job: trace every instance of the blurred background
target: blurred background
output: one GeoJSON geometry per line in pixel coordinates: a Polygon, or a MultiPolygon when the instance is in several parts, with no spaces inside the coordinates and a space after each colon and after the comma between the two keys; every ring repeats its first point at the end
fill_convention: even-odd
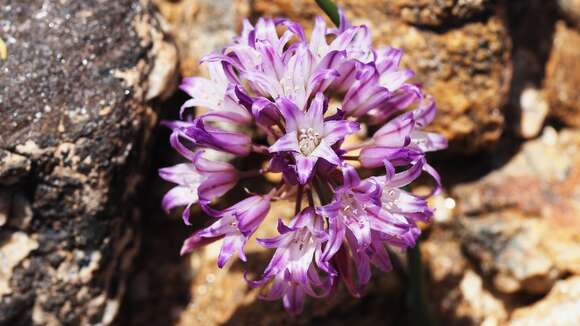
{"type": "MultiPolygon", "coordinates": [[[[310,28],[316,15],[324,16],[313,0],[98,0],[2,0],[0,7],[0,325],[114,324],[119,325],[380,325],[422,324],[410,284],[420,281],[410,277],[405,254],[394,253],[395,271],[385,274],[376,272],[365,298],[351,298],[342,287],[327,300],[308,300],[304,314],[290,318],[279,303],[259,301],[243,280],[244,269],[259,273],[271,255],[257,246],[248,247],[251,265],[234,264],[218,271],[215,261],[218,248],[211,246],[182,258],[178,255],[181,242],[194,228],[184,227],[178,214],[168,216],[160,210],[160,199],[169,186],[157,178],[157,169],[180,161],[168,145],[168,131],[158,125],[159,120],[177,118],[178,108],[188,97],[175,89],[181,77],[206,73],[198,64],[200,57],[227,44],[239,30],[244,17],[287,16],[310,28]]],[[[445,191],[430,202],[437,210],[434,222],[425,228],[420,246],[423,289],[430,319],[441,325],[580,325],[580,44],[580,0],[342,0],[337,2],[353,22],[370,26],[376,46],[390,45],[405,50],[403,65],[417,71],[416,81],[435,97],[439,110],[433,129],[444,134],[450,141],[449,150],[430,157],[443,177],[445,191]]],[[[277,217],[292,214],[293,208],[278,202],[270,215],[277,217]]],[[[197,225],[203,225],[205,218],[198,213],[197,225]]]]}

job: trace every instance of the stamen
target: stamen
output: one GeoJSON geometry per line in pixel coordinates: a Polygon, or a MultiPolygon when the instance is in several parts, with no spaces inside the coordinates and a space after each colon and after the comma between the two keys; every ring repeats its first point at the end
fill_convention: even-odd
{"type": "Polygon", "coordinates": [[[303,128],[298,131],[298,138],[299,148],[302,153],[307,156],[311,154],[321,142],[321,138],[320,134],[315,132],[313,128],[305,129],[303,128]]]}

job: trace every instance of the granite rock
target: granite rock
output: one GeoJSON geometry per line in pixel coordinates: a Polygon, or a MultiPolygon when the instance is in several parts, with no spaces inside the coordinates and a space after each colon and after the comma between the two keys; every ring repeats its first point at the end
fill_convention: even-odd
{"type": "Polygon", "coordinates": [[[485,275],[493,280],[494,288],[505,293],[527,292],[533,294],[546,294],[558,279],[570,273],[578,274],[580,265],[580,239],[577,231],[580,227],[577,217],[580,216],[580,189],[578,179],[580,175],[580,146],[580,134],[576,131],[564,130],[559,133],[547,127],[541,138],[527,143],[501,168],[474,182],[455,186],[452,192],[458,202],[458,209],[462,247],[468,255],[476,261],[485,275]]]}
{"type": "Polygon", "coordinates": [[[580,276],[575,276],[558,282],[543,300],[530,306],[515,310],[510,321],[509,325],[514,326],[548,325],[561,326],[576,325],[580,324],[580,276]]]}
{"type": "Polygon", "coordinates": [[[248,14],[249,6],[249,0],[180,0],[176,1],[158,0],[153,0],[158,6],[161,13],[168,23],[172,35],[179,50],[180,64],[180,71],[183,76],[192,76],[200,73],[199,61],[205,55],[230,43],[237,31],[241,27],[242,19],[248,14]]]}
{"type": "Polygon", "coordinates": [[[435,27],[446,26],[483,18],[492,10],[493,1],[489,0],[466,0],[468,1],[456,0],[433,1],[425,0],[398,0],[394,1],[385,1],[385,6],[395,15],[399,16],[408,23],[435,27]]]}
{"type": "Polygon", "coordinates": [[[580,47],[570,45],[580,44],[580,30],[575,29],[568,26],[561,20],[556,26],[552,49],[546,71],[545,87],[548,101],[550,105],[551,115],[567,125],[575,127],[580,127],[580,95],[578,91],[580,87],[580,58],[580,47]]]}
{"type": "MultiPolygon", "coordinates": [[[[550,247],[551,235],[558,234],[550,226],[533,219],[520,218],[516,215],[504,213],[476,219],[467,219],[463,221],[462,238],[462,245],[468,256],[476,260],[484,274],[492,279],[494,288],[504,293],[514,293],[522,291],[532,294],[543,294],[550,290],[554,283],[566,272],[558,267],[555,260],[551,255],[550,247]]],[[[574,246],[574,242],[570,242],[567,250],[578,250],[574,246]]],[[[574,236],[569,240],[575,241],[574,236]]]]}
{"type": "Polygon", "coordinates": [[[5,0],[0,9],[0,26],[7,51],[5,59],[0,61],[0,254],[2,267],[0,271],[0,325],[110,324],[115,317],[125,288],[125,279],[139,240],[134,221],[140,216],[135,201],[157,115],[147,101],[168,95],[175,86],[176,49],[168,40],[150,2],[131,0],[99,1],[98,6],[82,0],[58,1],[29,1],[5,0]]]}
{"type": "Polygon", "coordinates": [[[422,253],[429,276],[429,301],[441,324],[450,325],[498,325],[506,322],[509,314],[505,302],[498,297],[494,291],[489,289],[484,279],[475,269],[463,254],[461,246],[453,229],[446,227],[436,226],[422,246],[422,253]]]}
{"type": "Polygon", "coordinates": [[[376,35],[380,37],[379,43],[386,44],[401,48],[406,52],[402,64],[416,71],[416,81],[422,84],[427,92],[433,95],[437,102],[438,114],[432,128],[447,137],[450,143],[449,150],[453,152],[472,153],[493,147],[499,140],[505,124],[503,109],[507,96],[509,82],[511,77],[510,44],[506,28],[502,20],[496,17],[492,17],[482,22],[467,23],[459,28],[450,29],[443,32],[436,32],[418,28],[393,20],[386,20],[374,29],[376,35]]]}
{"type": "Polygon", "coordinates": [[[543,87],[545,75],[545,67],[549,57],[553,41],[554,26],[559,17],[556,3],[552,1],[535,0],[527,1],[508,1],[502,2],[502,7],[506,13],[507,25],[512,43],[512,60],[513,70],[508,99],[508,104],[505,109],[507,134],[525,139],[535,138],[541,131],[549,113],[549,105],[543,87]]]}

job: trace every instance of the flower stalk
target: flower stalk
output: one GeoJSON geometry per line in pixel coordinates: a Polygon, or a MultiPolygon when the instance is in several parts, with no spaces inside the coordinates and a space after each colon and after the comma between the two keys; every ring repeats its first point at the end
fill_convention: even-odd
{"type": "Polygon", "coordinates": [[[421,258],[420,247],[420,240],[418,240],[416,246],[408,249],[407,252],[407,260],[409,275],[408,279],[409,283],[408,288],[408,296],[410,309],[415,317],[417,325],[434,326],[438,325],[430,316],[424,277],[424,271],[421,258]]]}

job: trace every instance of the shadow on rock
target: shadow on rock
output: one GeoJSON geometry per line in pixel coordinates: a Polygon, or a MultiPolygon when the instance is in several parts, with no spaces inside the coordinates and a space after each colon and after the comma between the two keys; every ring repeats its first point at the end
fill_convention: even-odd
{"type": "Polygon", "coordinates": [[[546,72],[545,68],[549,58],[552,46],[555,29],[555,24],[558,18],[558,14],[556,1],[550,0],[533,0],[529,1],[505,1],[504,8],[507,16],[509,33],[512,40],[512,56],[513,72],[506,111],[507,126],[509,126],[508,133],[525,138],[535,137],[540,131],[544,124],[545,119],[548,113],[548,106],[544,104],[543,95],[540,93],[546,72]]]}
{"type": "MultiPolygon", "coordinates": [[[[183,241],[191,231],[185,227],[177,211],[171,216],[167,215],[161,208],[161,199],[166,191],[170,189],[171,185],[158,178],[158,168],[178,163],[180,159],[174,152],[169,144],[169,130],[165,127],[158,124],[155,132],[156,138],[153,150],[153,161],[150,168],[149,178],[145,184],[139,206],[142,211],[141,228],[141,242],[139,254],[135,262],[120,315],[116,322],[117,325],[162,325],[175,324],[179,316],[180,311],[186,307],[191,298],[190,292],[192,272],[189,261],[180,256],[179,252],[183,241]]],[[[176,119],[178,114],[176,109],[185,99],[185,94],[178,92],[166,102],[157,105],[161,106],[159,120],[170,119],[176,119]]]]}

